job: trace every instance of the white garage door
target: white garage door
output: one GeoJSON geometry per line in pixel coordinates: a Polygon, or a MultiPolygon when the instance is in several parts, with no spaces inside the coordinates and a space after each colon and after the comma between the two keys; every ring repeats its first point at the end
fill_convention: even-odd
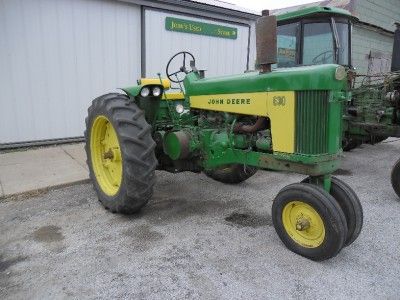
{"type": "Polygon", "coordinates": [[[19,0],[0,0],[0,144],[36,140],[82,136],[86,111],[91,99],[117,87],[131,85],[140,75],[140,7],[115,1],[91,0],[19,0]]]}
{"type": "Polygon", "coordinates": [[[165,76],[165,67],[170,57],[176,53],[183,50],[191,52],[196,57],[196,65],[198,69],[206,69],[206,77],[213,76],[243,73],[247,69],[248,49],[249,27],[242,25],[220,22],[164,12],[156,10],[147,9],[145,13],[145,25],[146,77],[154,77],[159,72],[165,76]],[[167,17],[182,20],[182,22],[191,21],[209,24],[214,24],[236,29],[236,37],[235,39],[166,30],[166,26],[165,22],[167,17]]]}

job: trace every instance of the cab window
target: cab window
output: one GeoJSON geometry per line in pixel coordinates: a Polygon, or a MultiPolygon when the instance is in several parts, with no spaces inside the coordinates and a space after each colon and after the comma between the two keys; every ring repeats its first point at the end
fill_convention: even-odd
{"type": "Polygon", "coordinates": [[[297,47],[296,49],[297,41],[297,35],[299,27],[299,23],[290,23],[292,24],[280,25],[277,30],[277,34],[278,56],[277,54],[278,62],[278,67],[293,67],[297,65],[297,47]]]}
{"type": "Polygon", "coordinates": [[[304,33],[303,48],[303,60],[302,58],[303,65],[307,65],[324,64],[334,63],[335,59],[334,50],[334,43],[332,31],[330,23],[310,23],[304,24],[303,35],[304,33]]]}
{"type": "Polygon", "coordinates": [[[350,65],[349,52],[349,24],[347,23],[340,23],[336,22],[337,29],[340,46],[339,50],[338,51],[338,64],[345,65],[350,65]]]}

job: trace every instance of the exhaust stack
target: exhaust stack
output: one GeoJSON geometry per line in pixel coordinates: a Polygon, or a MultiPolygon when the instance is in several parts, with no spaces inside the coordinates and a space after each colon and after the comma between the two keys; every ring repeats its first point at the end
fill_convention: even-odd
{"type": "Polygon", "coordinates": [[[394,35],[394,41],[392,55],[391,70],[392,72],[399,71],[400,69],[400,23],[395,23],[396,27],[396,29],[394,35]]]}
{"type": "Polygon", "coordinates": [[[269,16],[269,10],[262,10],[262,17],[258,18],[256,24],[256,42],[257,58],[257,62],[260,67],[260,73],[271,72],[271,65],[277,63],[277,21],[276,16],[269,16]]]}

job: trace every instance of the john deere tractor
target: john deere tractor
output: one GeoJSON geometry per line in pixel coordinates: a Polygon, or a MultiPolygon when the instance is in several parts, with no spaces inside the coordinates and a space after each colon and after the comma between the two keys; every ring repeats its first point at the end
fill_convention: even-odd
{"type": "MultiPolygon", "coordinates": [[[[278,15],[278,67],[292,67],[306,65],[316,65],[336,63],[345,67],[348,71],[348,90],[351,96],[344,106],[343,117],[343,150],[351,150],[364,143],[374,144],[391,137],[400,137],[400,26],[395,32],[391,71],[380,74],[360,74],[352,67],[351,56],[352,23],[359,21],[347,11],[339,8],[317,6],[298,10],[278,15]]],[[[394,166],[391,177],[394,190],[400,197],[400,159],[394,166]]]]}
{"type": "Polygon", "coordinates": [[[260,64],[260,71],[214,78],[204,78],[204,72],[196,69],[194,56],[188,52],[179,52],[168,62],[166,72],[167,78],[144,78],[139,80],[137,85],[123,89],[124,93],[111,93],[96,98],[88,110],[86,122],[86,149],[91,179],[100,201],[109,211],[128,214],[138,212],[152,197],[157,169],[173,173],[186,171],[197,172],[203,171],[216,180],[227,183],[239,183],[251,177],[257,169],[264,169],[295,172],[307,175],[302,182],[288,185],[281,190],[273,201],[272,216],[276,231],[283,243],[292,251],[313,260],[324,260],[337,255],[342,248],[353,243],[360,233],[363,221],[362,207],[356,194],[348,185],[331,174],[338,169],[341,152],[342,109],[349,96],[346,91],[347,75],[345,68],[337,64],[272,70],[270,65],[276,62],[276,17],[264,16],[257,21],[257,57],[260,64]],[[171,81],[183,85],[180,93],[171,92],[171,81]],[[181,59],[181,67],[175,71],[170,68],[181,59]]]}

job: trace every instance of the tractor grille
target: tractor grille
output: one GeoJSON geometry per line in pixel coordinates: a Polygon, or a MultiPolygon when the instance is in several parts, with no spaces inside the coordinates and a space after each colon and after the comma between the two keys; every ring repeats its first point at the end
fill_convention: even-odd
{"type": "Polygon", "coordinates": [[[329,94],[328,91],[301,91],[296,93],[296,130],[295,137],[296,153],[305,154],[320,154],[327,153],[328,141],[327,142],[328,104],[328,98],[329,94]]]}

